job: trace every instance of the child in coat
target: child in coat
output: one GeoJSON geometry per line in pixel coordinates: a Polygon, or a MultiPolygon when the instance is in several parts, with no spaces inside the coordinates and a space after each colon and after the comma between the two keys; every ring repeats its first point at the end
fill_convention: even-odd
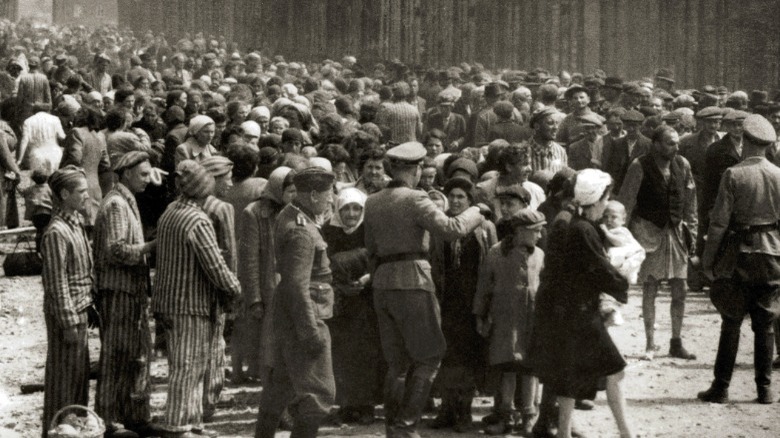
{"type": "Polygon", "coordinates": [[[473,312],[477,318],[477,328],[481,335],[489,339],[489,364],[502,374],[499,394],[497,398],[499,422],[486,426],[485,432],[491,435],[505,434],[513,430],[512,407],[515,395],[517,376],[521,376],[522,430],[530,434],[535,413],[535,393],[538,383],[527,366],[527,358],[531,335],[535,296],[539,283],[539,277],[543,266],[544,252],[536,246],[546,221],[543,214],[526,208],[511,217],[502,219],[498,226],[504,230],[505,238],[491,248],[481,268],[473,312]]]}

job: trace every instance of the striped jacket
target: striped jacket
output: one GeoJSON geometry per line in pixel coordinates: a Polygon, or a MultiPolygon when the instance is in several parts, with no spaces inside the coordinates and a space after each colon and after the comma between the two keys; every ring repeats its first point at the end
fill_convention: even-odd
{"type": "Polygon", "coordinates": [[[158,225],[157,270],[152,301],[152,312],[167,314],[206,316],[211,316],[213,307],[220,293],[231,299],[240,294],[240,286],[236,277],[230,270],[220,253],[213,225],[206,214],[195,201],[181,198],[172,203],[161,217],[158,225]]]}
{"type": "Polygon", "coordinates": [[[202,208],[211,220],[214,227],[218,245],[225,262],[232,272],[236,273],[236,261],[237,255],[235,235],[235,215],[233,206],[227,202],[223,201],[212,195],[208,197],[202,208]]]}
{"type": "Polygon", "coordinates": [[[559,143],[552,141],[547,145],[540,145],[533,137],[523,144],[528,146],[531,157],[531,166],[533,171],[548,170],[555,173],[568,166],[568,156],[566,151],[559,143]]]}
{"type": "Polygon", "coordinates": [[[99,290],[109,290],[144,295],[148,292],[149,270],[146,257],[142,252],[144,239],[139,213],[134,195],[121,183],[117,182],[103,200],[96,218],[94,232],[96,284],[99,290]]]}
{"type": "Polygon", "coordinates": [[[43,266],[42,279],[44,290],[44,312],[54,316],[62,330],[79,324],[79,313],[85,310],[92,303],[91,292],[93,283],[92,272],[93,264],[91,248],[77,213],[67,214],[60,212],[53,217],[42,238],[42,248],[43,266]]]}

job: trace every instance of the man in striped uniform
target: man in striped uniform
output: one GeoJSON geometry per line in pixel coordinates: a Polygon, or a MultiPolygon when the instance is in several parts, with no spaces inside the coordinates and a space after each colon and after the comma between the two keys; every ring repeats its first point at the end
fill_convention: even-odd
{"type": "Polygon", "coordinates": [[[568,158],[566,150],[554,140],[559,129],[556,119],[558,113],[556,109],[548,107],[538,111],[533,114],[530,120],[530,126],[534,131],[533,137],[526,142],[531,152],[531,163],[532,171],[548,170],[555,173],[568,166],[568,158]]]}
{"type": "Polygon", "coordinates": [[[47,330],[47,354],[45,376],[43,426],[43,437],[47,435],[50,422],[59,409],[72,404],[88,405],[89,365],[87,326],[88,319],[87,310],[92,304],[91,291],[93,285],[92,272],[93,263],[91,249],[78,212],[83,208],[89,196],[85,173],[82,169],[69,165],[53,173],[48,181],[54,196],[59,202],[59,210],[52,219],[43,236],[41,251],[43,262],[42,280],[44,291],[44,311],[47,330]]]}
{"type": "Polygon", "coordinates": [[[218,306],[235,298],[240,292],[240,286],[236,277],[230,270],[220,253],[213,225],[201,207],[214,189],[214,178],[199,164],[191,160],[184,160],[177,166],[176,183],[181,196],[170,205],[160,219],[158,230],[158,264],[152,304],[158,323],[165,329],[168,345],[169,378],[168,395],[164,418],[159,428],[168,435],[187,437],[210,433],[202,429],[202,385],[205,375],[218,306]]]}
{"type": "MultiPolygon", "coordinates": [[[[203,160],[201,164],[215,179],[214,195],[209,195],[204,204],[203,209],[213,224],[219,248],[227,265],[232,272],[236,273],[236,253],[234,217],[234,207],[230,204],[221,200],[232,186],[232,172],[233,164],[228,158],[221,156],[213,156],[203,160]]],[[[203,416],[204,422],[210,422],[213,417],[217,403],[224,385],[225,376],[224,372],[225,362],[225,342],[223,334],[225,326],[226,313],[231,310],[220,306],[216,309],[217,313],[216,323],[212,331],[212,335],[209,360],[204,381],[203,404],[203,416]]]]}
{"type": "Polygon", "coordinates": [[[150,181],[151,166],[148,153],[140,151],[131,151],[121,156],[113,165],[119,180],[103,200],[95,221],[95,271],[98,294],[97,298],[99,310],[102,317],[101,338],[100,373],[96,393],[96,412],[105,422],[109,436],[134,436],[126,429],[142,431],[150,420],[150,398],[149,363],[151,348],[151,334],[148,322],[150,287],[149,267],[146,255],[155,249],[155,242],[145,242],[138,209],[134,194],[142,192],[150,181]]]}
{"type": "Polygon", "coordinates": [[[332,368],[329,330],[324,321],[332,317],[333,293],[330,283],[332,279],[326,244],[320,232],[317,218],[331,208],[333,187],[335,174],[313,166],[295,175],[294,182],[297,192],[296,199],[278,214],[275,231],[275,245],[277,268],[280,278],[273,300],[273,353],[272,370],[263,390],[255,434],[255,438],[273,438],[282,413],[288,405],[295,418],[291,438],[316,438],[319,425],[335,401],[335,381],[332,368]]]}

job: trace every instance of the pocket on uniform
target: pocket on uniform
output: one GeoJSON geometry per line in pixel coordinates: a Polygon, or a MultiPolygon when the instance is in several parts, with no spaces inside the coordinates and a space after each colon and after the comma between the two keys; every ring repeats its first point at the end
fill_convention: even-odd
{"type": "Polygon", "coordinates": [[[333,316],[334,293],[331,284],[312,282],[309,289],[311,298],[319,319],[324,320],[332,318],[333,316]]]}

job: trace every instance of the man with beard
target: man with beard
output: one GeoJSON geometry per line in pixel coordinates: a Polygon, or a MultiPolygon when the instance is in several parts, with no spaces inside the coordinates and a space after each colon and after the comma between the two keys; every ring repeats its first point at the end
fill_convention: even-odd
{"type": "Polygon", "coordinates": [[[652,360],[657,349],[655,342],[655,302],[660,281],[668,279],[671,290],[671,330],[672,334],[669,356],[690,360],[696,358],[682,346],[681,333],[685,307],[687,267],[689,255],[693,252],[697,225],[695,185],[688,160],[678,154],[679,135],[671,127],[661,126],[654,131],[650,152],[631,162],[618,199],[625,205],[631,231],[647,252],[647,257],[642,265],[638,280],[643,283],[643,301],[642,306],[646,337],[646,348],[645,359],[652,360]]]}

